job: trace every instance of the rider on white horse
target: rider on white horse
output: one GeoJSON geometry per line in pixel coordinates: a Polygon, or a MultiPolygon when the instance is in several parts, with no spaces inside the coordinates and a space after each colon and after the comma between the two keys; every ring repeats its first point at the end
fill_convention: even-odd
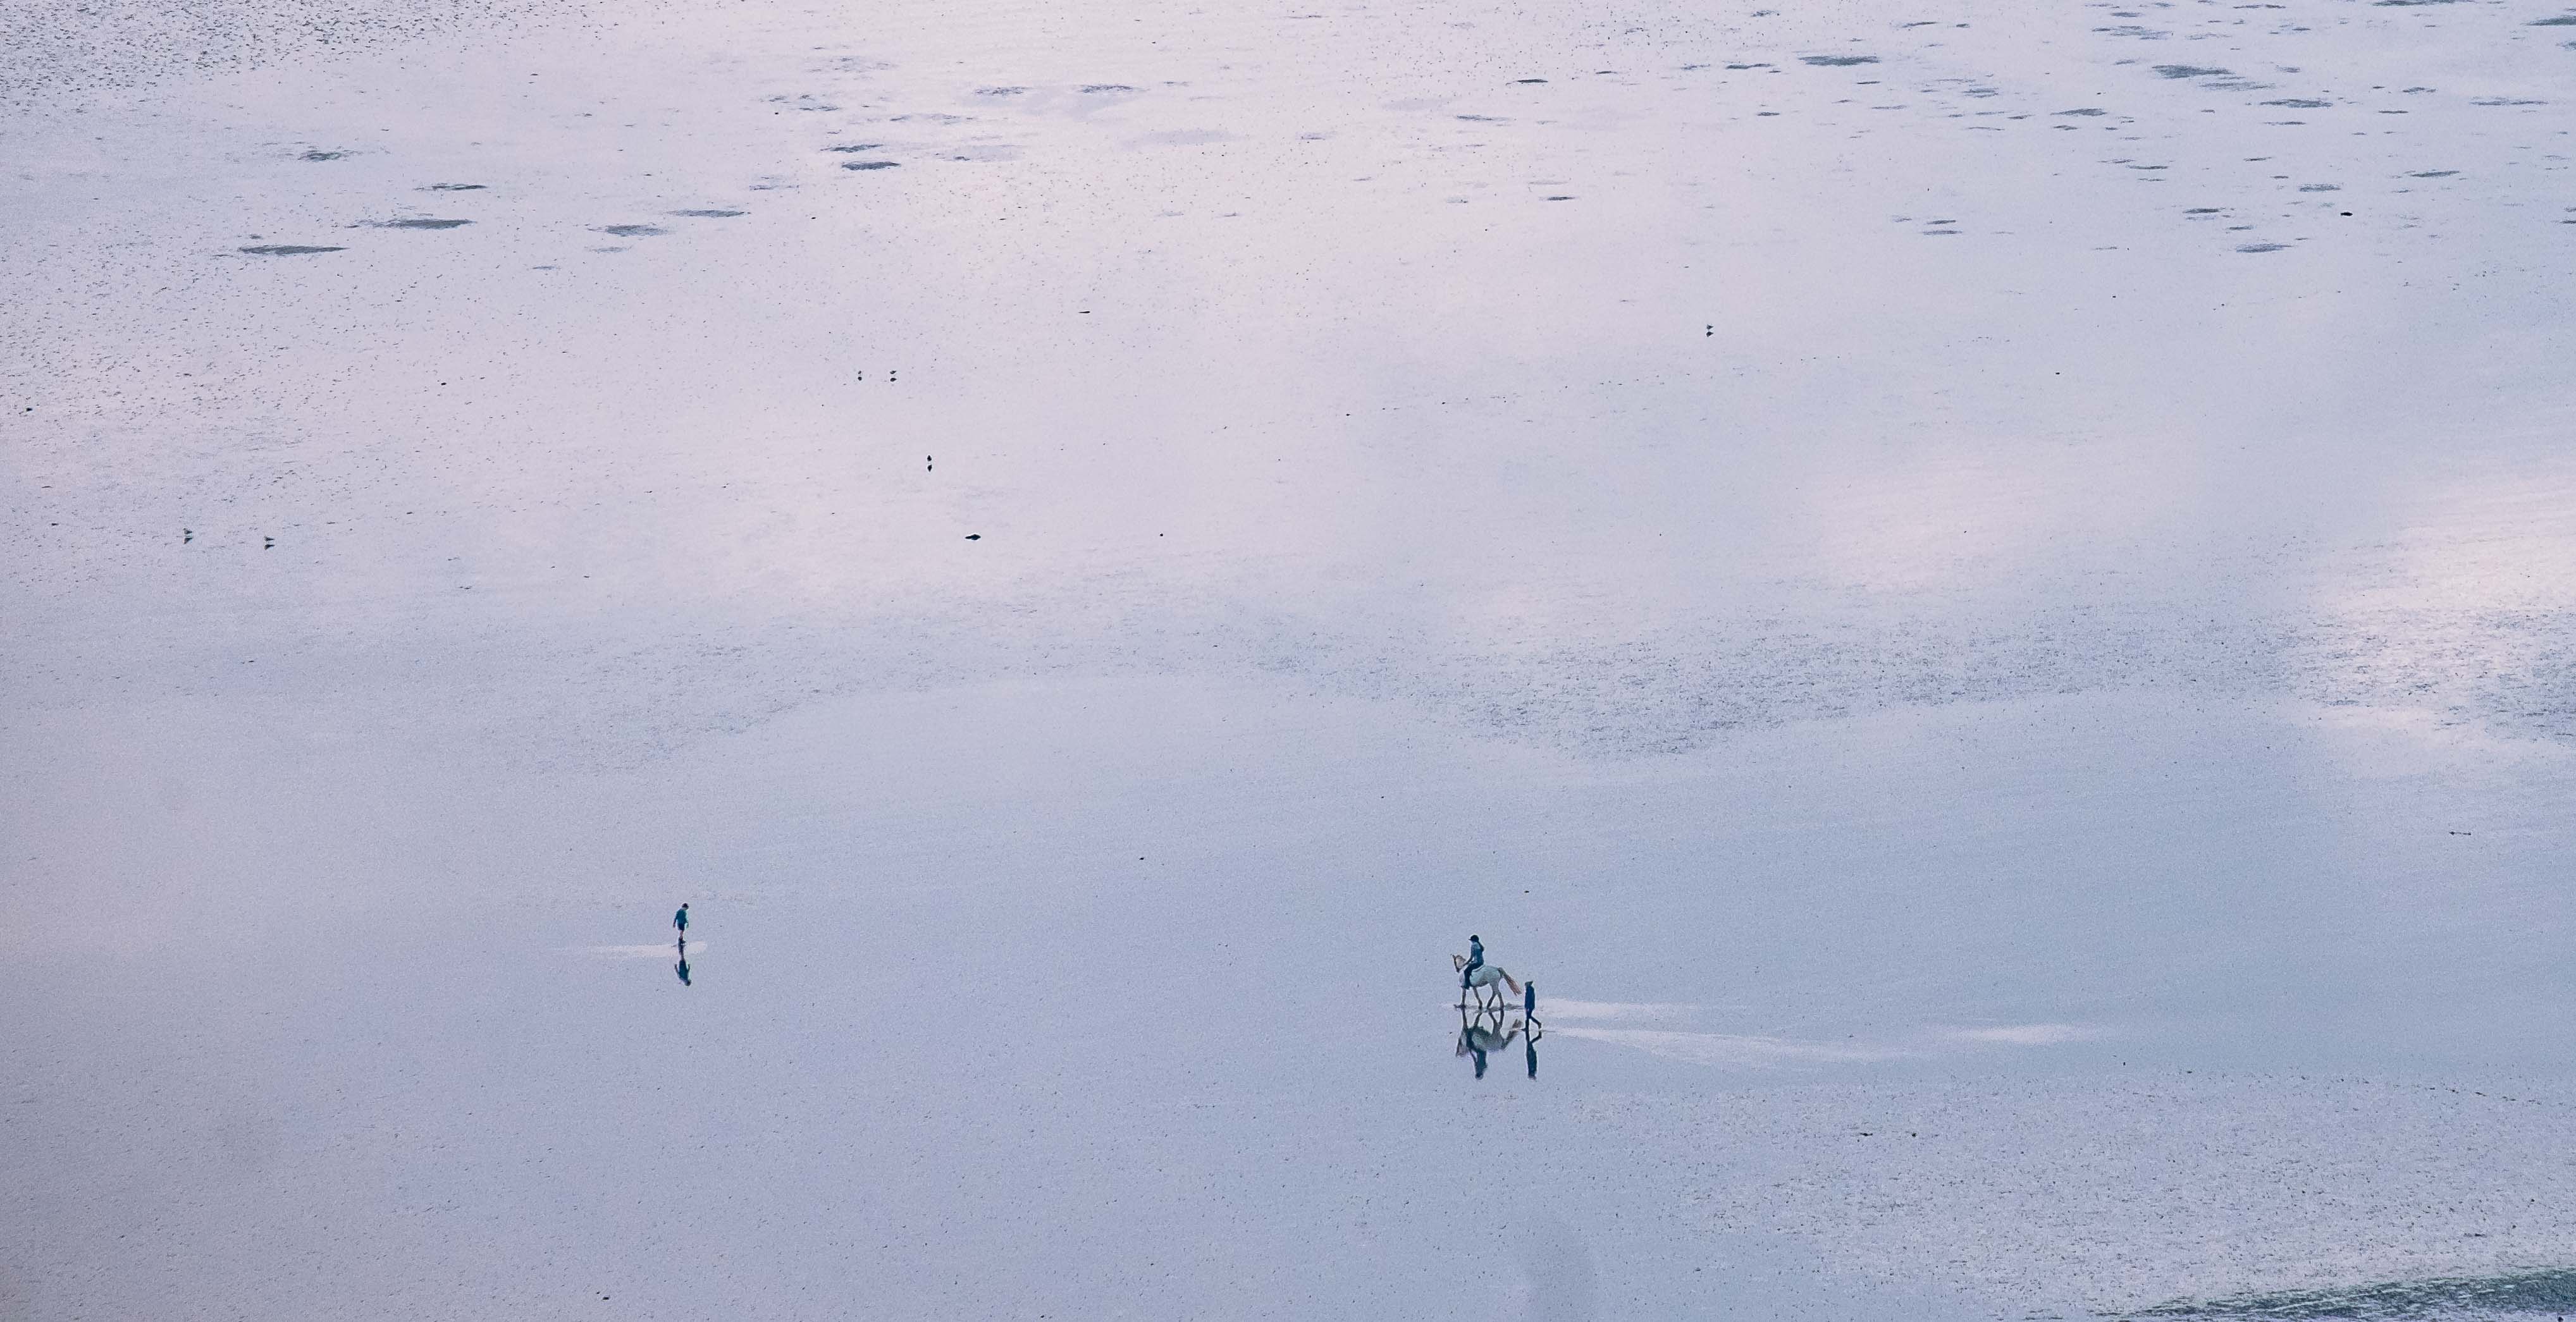
{"type": "Polygon", "coordinates": [[[1476,972],[1484,963],[1484,951],[1479,937],[1471,933],[1469,955],[1461,973],[1463,989],[1472,985],[1472,980],[1476,972]]]}

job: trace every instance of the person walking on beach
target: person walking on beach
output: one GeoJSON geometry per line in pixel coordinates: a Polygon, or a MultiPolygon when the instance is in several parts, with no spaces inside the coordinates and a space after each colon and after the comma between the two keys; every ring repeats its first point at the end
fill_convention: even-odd
{"type": "Polygon", "coordinates": [[[675,913],[672,921],[679,934],[679,941],[684,945],[689,921],[688,904],[684,902],[675,913]]]}

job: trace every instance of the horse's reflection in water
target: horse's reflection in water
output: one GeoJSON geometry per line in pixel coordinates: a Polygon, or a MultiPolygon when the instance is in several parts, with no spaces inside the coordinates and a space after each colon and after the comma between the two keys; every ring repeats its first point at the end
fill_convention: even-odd
{"type": "Polygon", "coordinates": [[[1505,1012],[1499,1009],[1476,1011],[1462,1008],[1460,1029],[1454,1054],[1472,1057],[1475,1077],[1482,1079],[1487,1071],[1489,1053],[1506,1049],[1527,1030],[1528,1036],[1525,1045],[1526,1061],[1529,1077],[1535,1078],[1537,1070],[1535,1044],[1541,1034],[1515,1017],[1507,1022],[1505,1012]]]}

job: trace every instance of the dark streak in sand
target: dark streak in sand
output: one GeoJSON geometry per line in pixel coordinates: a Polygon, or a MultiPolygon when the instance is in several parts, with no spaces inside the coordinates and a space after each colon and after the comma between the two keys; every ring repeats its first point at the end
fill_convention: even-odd
{"type": "Polygon", "coordinates": [[[259,245],[241,247],[239,251],[246,254],[269,256],[285,256],[306,255],[342,251],[346,249],[338,246],[302,245],[259,245]]]}

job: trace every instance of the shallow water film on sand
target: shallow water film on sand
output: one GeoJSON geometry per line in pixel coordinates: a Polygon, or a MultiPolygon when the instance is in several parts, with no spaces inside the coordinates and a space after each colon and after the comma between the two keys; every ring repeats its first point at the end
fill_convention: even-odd
{"type": "Polygon", "coordinates": [[[222,0],[186,7],[26,0],[0,17],[0,959],[0,1318],[2511,1319],[2576,1308],[2576,335],[2576,15],[2558,0],[1722,5],[693,0],[222,0]]]}

